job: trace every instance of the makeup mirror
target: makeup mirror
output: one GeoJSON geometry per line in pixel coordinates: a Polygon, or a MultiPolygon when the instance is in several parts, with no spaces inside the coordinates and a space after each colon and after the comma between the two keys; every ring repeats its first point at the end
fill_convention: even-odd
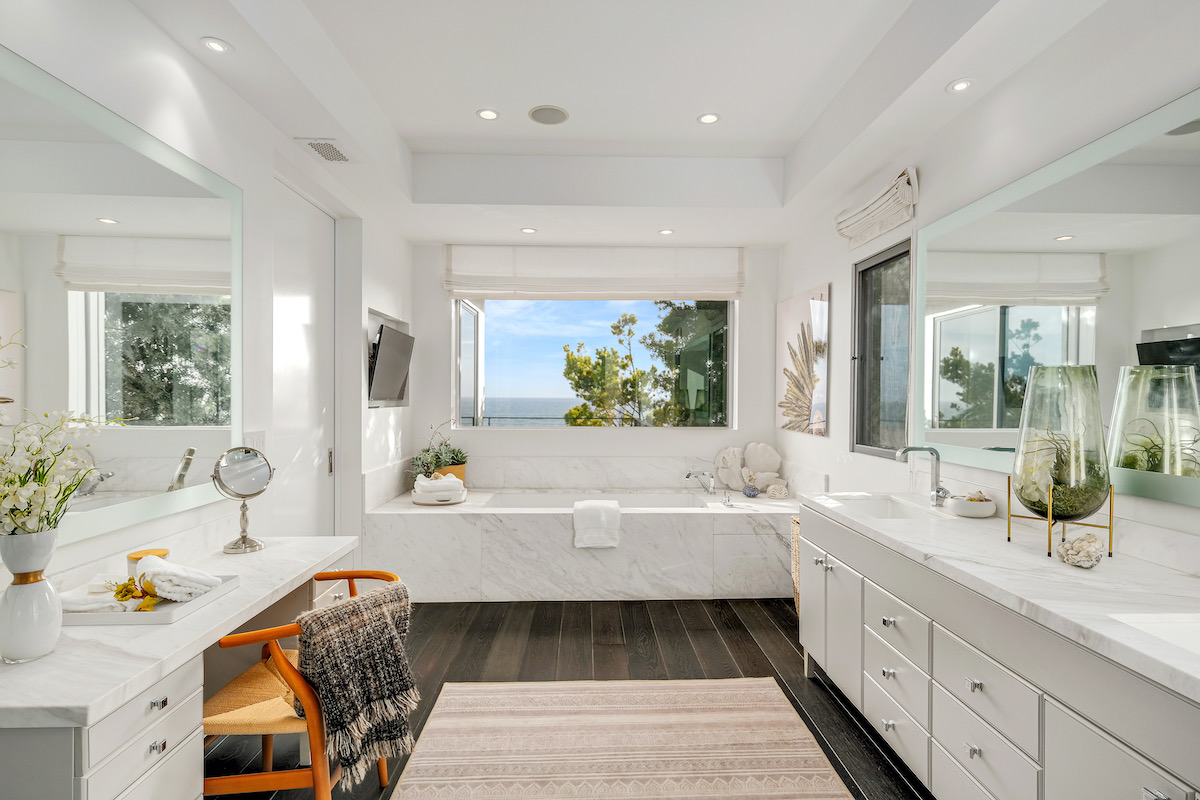
{"type": "Polygon", "coordinates": [[[263,493],[266,489],[273,475],[273,470],[265,456],[258,450],[248,447],[235,447],[229,449],[218,458],[211,477],[217,490],[228,499],[241,500],[240,523],[240,537],[222,548],[225,553],[234,554],[254,552],[263,549],[264,543],[248,536],[248,506],[246,501],[263,493]]]}

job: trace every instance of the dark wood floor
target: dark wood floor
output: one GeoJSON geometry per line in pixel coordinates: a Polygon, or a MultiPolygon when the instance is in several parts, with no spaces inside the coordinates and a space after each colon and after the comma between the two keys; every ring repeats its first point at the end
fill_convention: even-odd
{"type": "MultiPolygon", "coordinates": [[[[407,649],[423,700],[411,720],[417,737],[444,682],[482,681],[669,679],[756,677],[775,678],[856,798],[875,800],[927,800],[931,797],[903,766],[891,763],[858,713],[849,708],[838,691],[823,680],[804,679],[795,610],[791,600],[761,600],[479,603],[423,604],[415,606],[407,649]]],[[[260,751],[258,737],[228,737],[212,746],[204,764],[208,776],[258,770],[260,751]]],[[[297,737],[277,737],[275,761],[277,769],[293,768],[299,759],[297,737]]],[[[382,791],[370,776],[350,794],[334,790],[334,798],[386,800],[392,788],[382,791]]],[[[239,797],[284,800],[311,798],[311,790],[290,790],[239,797]]],[[[403,766],[404,758],[392,763],[392,785],[403,766]]]]}

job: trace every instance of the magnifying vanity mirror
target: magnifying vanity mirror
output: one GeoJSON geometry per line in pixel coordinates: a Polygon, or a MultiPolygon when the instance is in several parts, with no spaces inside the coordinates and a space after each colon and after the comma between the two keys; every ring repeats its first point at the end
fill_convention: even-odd
{"type": "Polygon", "coordinates": [[[240,537],[223,547],[225,553],[234,554],[254,552],[263,549],[264,543],[248,536],[248,506],[246,501],[263,493],[266,489],[273,475],[273,470],[264,455],[256,449],[247,447],[234,447],[223,453],[217,461],[211,476],[214,484],[219,492],[230,499],[241,500],[240,521],[240,537]]]}
{"type": "MultiPolygon", "coordinates": [[[[917,237],[916,305],[923,323],[916,332],[918,444],[935,446],[946,461],[1006,472],[1011,471],[1027,373],[1032,365],[1096,364],[1104,419],[1108,425],[1121,366],[1138,364],[1137,343],[1154,340],[1153,330],[1200,323],[1200,280],[1193,265],[1200,247],[1200,123],[1199,89],[1044,168],[920,230],[917,237]]],[[[1114,480],[1118,491],[1187,503],[1175,493],[1114,480]]],[[[1200,492],[1191,491],[1191,504],[1200,506],[1200,492]]]]}
{"type": "Polygon", "coordinates": [[[0,333],[0,341],[19,331],[16,369],[5,369],[0,394],[14,400],[1,408],[10,419],[25,408],[34,413],[67,409],[92,416],[125,418],[124,426],[105,426],[90,442],[98,480],[76,501],[59,527],[59,543],[67,543],[220,499],[202,475],[184,476],[180,490],[168,492],[188,448],[211,459],[240,441],[240,189],[5,48],[0,48],[0,333]]]}

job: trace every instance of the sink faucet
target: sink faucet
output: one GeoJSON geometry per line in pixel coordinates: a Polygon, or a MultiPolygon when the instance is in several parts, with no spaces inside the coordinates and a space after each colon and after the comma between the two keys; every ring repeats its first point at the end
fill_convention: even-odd
{"type": "Polygon", "coordinates": [[[195,447],[189,447],[185,451],[178,465],[172,480],[167,490],[168,492],[178,490],[182,488],[184,479],[187,473],[195,453],[195,447]]]}
{"type": "Polygon", "coordinates": [[[926,446],[922,447],[914,446],[908,446],[896,452],[896,461],[907,461],[907,453],[915,451],[929,452],[931,456],[931,467],[930,474],[931,478],[930,503],[931,507],[942,507],[950,492],[940,485],[940,454],[935,448],[926,446]]]}
{"type": "Polygon", "coordinates": [[[113,477],[114,473],[110,471],[105,471],[101,472],[92,472],[84,478],[76,492],[76,496],[89,496],[95,493],[100,484],[107,479],[113,477]]]}
{"type": "Polygon", "coordinates": [[[715,495],[715,478],[712,473],[706,471],[698,472],[689,470],[684,478],[690,478],[694,477],[701,481],[701,484],[708,495],[715,495]]]}

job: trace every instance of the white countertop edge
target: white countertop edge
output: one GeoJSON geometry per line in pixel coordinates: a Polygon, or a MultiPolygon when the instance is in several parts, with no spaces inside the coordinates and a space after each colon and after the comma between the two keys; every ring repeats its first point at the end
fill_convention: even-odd
{"type": "Polygon", "coordinates": [[[647,514],[737,514],[742,515],[765,514],[782,514],[793,515],[798,512],[800,501],[794,497],[783,500],[773,500],[765,497],[747,498],[739,492],[729,492],[734,507],[728,509],[722,505],[723,491],[719,490],[715,495],[708,495],[699,490],[674,489],[670,488],[592,490],[570,489],[468,489],[466,501],[450,505],[421,505],[413,503],[410,491],[368,510],[368,514],[557,514],[573,512],[570,505],[550,507],[535,506],[521,507],[515,506],[493,507],[487,505],[496,494],[508,495],[581,494],[601,500],[610,495],[665,494],[689,495],[705,500],[705,506],[683,507],[622,507],[622,513],[647,514]]]}

